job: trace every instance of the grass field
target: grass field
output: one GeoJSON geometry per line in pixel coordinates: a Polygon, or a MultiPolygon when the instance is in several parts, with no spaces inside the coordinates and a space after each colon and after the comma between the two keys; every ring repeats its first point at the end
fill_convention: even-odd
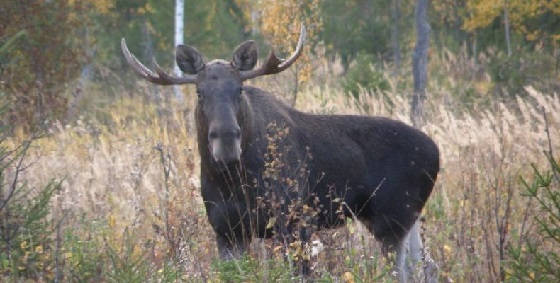
{"type": "MultiPolygon", "coordinates": [[[[62,278],[66,281],[134,282],[201,281],[245,281],[252,282],[292,280],[292,268],[273,252],[273,243],[255,240],[248,257],[235,262],[218,262],[213,232],[207,222],[199,190],[199,162],[192,115],[194,100],[188,94],[185,102],[154,103],[140,98],[151,89],[141,82],[134,97],[126,96],[88,107],[87,115],[69,124],[54,124],[47,136],[34,141],[27,154],[26,162],[29,166],[19,178],[31,188],[31,196],[53,179],[62,182],[49,204],[49,238],[41,242],[20,241],[21,254],[18,260],[4,259],[3,268],[7,280],[26,277],[45,281],[62,278]]],[[[423,129],[440,147],[442,168],[434,190],[424,210],[423,235],[427,250],[439,266],[441,282],[495,282],[503,279],[515,281],[510,249],[539,233],[538,219],[542,212],[522,193],[526,190],[519,178],[533,178],[531,164],[544,170],[548,165],[545,152],[557,153],[560,149],[560,99],[557,94],[541,93],[530,87],[525,88],[528,94],[503,103],[492,101],[479,109],[457,108],[460,103],[449,88],[442,84],[431,87],[426,109],[428,123],[423,129]]],[[[312,260],[314,278],[330,282],[368,282],[393,280],[376,242],[360,224],[350,220],[344,228],[316,233],[313,240],[324,247],[312,260]]],[[[409,95],[394,87],[385,94],[362,92],[357,103],[337,87],[320,87],[316,85],[305,88],[297,95],[296,108],[306,112],[389,116],[409,123],[409,95]]],[[[16,135],[2,142],[9,148],[15,148],[26,136],[16,131],[16,135]]],[[[279,94],[286,90],[273,82],[262,80],[257,83],[279,94]]],[[[550,245],[545,248],[558,255],[559,245],[550,245]]],[[[103,95],[92,88],[90,96],[103,95]]]]}

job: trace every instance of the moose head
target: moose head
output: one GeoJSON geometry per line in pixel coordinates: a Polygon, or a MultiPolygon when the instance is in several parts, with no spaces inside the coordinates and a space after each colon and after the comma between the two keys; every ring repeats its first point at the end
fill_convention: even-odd
{"type": "Polygon", "coordinates": [[[155,60],[153,61],[155,72],[146,67],[129,51],[124,37],[121,41],[121,48],[127,62],[139,76],[155,84],[166,85],[195,84],[198,97],[198,109],[204,121],[208,142],[208,148],[214,161],[221,163],[228,164],[239,161],[241,156],[242,150],[241,142],[244,132],[239,122],[240,113],[242,106],[243,81],[261,76],[279,73],[291,66],[301,55],[306,34],[305,27],[302,25],[298,42],[295,51],[288,59],[282,60],[275,55],[274,51],[270,52],[265,62],[260,67],[255,68],[258,57],[257,44],[251,40],[245,41],[236,48],[231,61],[216,59],[206,63],[202,54],[193,47],[186,45],[178,45],[176,51],[176,58],[177,64],[184,74],[183,76],[176,76],[168,74],[159,66],[155,60]]]}

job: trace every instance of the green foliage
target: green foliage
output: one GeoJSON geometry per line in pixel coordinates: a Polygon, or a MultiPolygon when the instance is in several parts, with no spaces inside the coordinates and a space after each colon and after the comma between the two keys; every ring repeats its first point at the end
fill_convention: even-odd
{"type": "Polygon", "coordinates": [[[119,235],[119,239],[114,239],[112,228],[103,220],[80,219],[76,227],[80,229],[67,229],[64,239],[64,246],[61,254],[64,278],[76,282],[89,282],[96,281],[119,282],[176,282],[182,278],[183,274],[179,263],[166,257],[161,264],[155,264],[149,253],[151,244],[141,243],[134,233],[126,229],[119,235]]]}
{"type": "MultiPolygon", "coordinates": [[[[91,16],[97,19],[94,24],[92,32],[96,39],[98,63],[110,65],[114,68],[122,69],[124,67],[119,44],[121,38],[125,37],[130,48],[141,60],[149,65],[154,55],[162,66],[170,66],[174,60],[174,0],[157,1],[153,0],[115,0],[113,6],[105,13],[94,12],[91,16]]],[[[245,30],[246,22],[242,11],[234,0],[222,1],[205,1],[185,0],[185,43],[194,46],[209,58],[221,57],[229,59],[235,46],[241,42],[247,34],[245,30]]]]}
{"type": "MultiPolygon", "coordinates": [[[[90,235],[90,239],[84,240],[83,237],[78,236],[72,229],[66,230],[64,241],[64,252],[62,255],[66,262],[67,276],[66,278],[74,282],[86,282],[99,281],[103,274],[100,272],[103,268],[105,264],[103,250],[104,244],[95,240],[95,238],[90,235]]],[[[90,230],[97,231],[97,232],[102,231],[103,228],[94,221],[89,220],[90,226],[85,226],[86,221],[82,218],[82,226],[80,230],[91,232],[90,230]]]]}
{"type": "Polygon", "coordinates": [[[499,52],[491,57],[488,65],[488,69],[496,88],[497,93],[503,95],[519,95],[524,93],[524,87],[531,85],[539,86],[539,88],[546,88],[550,81],[554,81],[554,66],[550,63],[554,61],[554,58],[544,53],[526,52],[522,52],[514,56],[507,56],[504,52],[499,52]]]}
{"type": "Polygon", "coordinates": [[[523,282],[533,281],[534,282],[560,282],[560,185],[560,166],[555,159],[549,158],[549,167],[544,173],[533,165],[533,176],[531,180],[521,179],[522,184],[525,189],[525,195],[529,200],[529,206],[535,203],[537,212],[532,220],[538,228],[535,235],[523,235],[519,245],[509,249],[511,260],[510,276],[514,279],[523,282]]]}
{"type": "Polygon", "coordinates": [[[350,67],[343,80],[342,81],[342,87],[345,93],[352,96],[357,99],[359,96],[361,91],[364,90],[370,93],[378,91],[388,91],[390,88],[390,84],[384,76],[384,73],[375,67],[375,60],[374,56],[362,53],[360,53],[356,59],[354,65],[350,67]]]}
{"type": "Polygon", "coordinates": [[[290,267],[288,263],[272,259],[264,261],[259,261],[247,255],[237,260],[221,261],[215,261],[212,267],[217,272],[220,279],[224,282],[292,282],[297,279],[294,275],[294,271],[290,267]]]}
{"type": "Polygon", "coordinates": [[[24,0],[20,1],[10,1],[0,9],[0,73],[1,80],[0,87],[6,94],[9,101],[9,112],[5,119],[10,123],[18,123],[29,128],[48,119],[60,119],[64,117],[66,106],[66,100],[61,91],[71,81],[79,75],[79,70],[83,56],[83,50],[78,46],[77,35],[83,23],[78,16],[81,12],[81,6],[70,5],[65,1],[39,1],[24,0]]]}
{"type": "MultiPolygon", "coordinates": [[[[323,29],[320,34],[320,38],[325,44],[328,53],[332,55],[336,54],[340,56],[345,67],[348,67],[353,60],[361,53],[376,55],[380,54],[384,55],[389,53],[390,47],[390,28],[392,24],[390,16],[390,1],[343,1],[329,0],[322,2],[323,29]]],[[[407,28],[403,35],[408,31],[412,30],[410,25],[404,24],[400,25],[407,28]]],[[[401,8],[406,14],[406,1],[400,1],[404,4],[401,8]]],[[[405,21],[410,17],[401,17],[405,21]]]]}
{"type": "MultiPolygon", "coordinates": [[[[26,166],[26,155],[34,138],[24,141],[14,148],[6,144],[6,138],[7,128],[3,126],[0,130],[0,275],[15,276],[22,278],[35,278],[48,277],[53,266],[53,259],[50,254],[54,246],[52,239],[52,222],[49,218],[50,202],[54,194],[60,187],[60,183],[52,181],[42,188],[36,189],[30,188],[19,179],[26,166]]],[[[7,109],[0,106],[0,114],[7,109]]]]}
{"type": "Polygon", "coordinates": [[[150,273],[149,266],[145,262],[146,252],[136,252],[135,250],[136,244],[132,235],[125,229],[122,246],[118,250],[109,243],[105,244],[110,265],[106,275],[109,282],[144,282],[150,273]]]}

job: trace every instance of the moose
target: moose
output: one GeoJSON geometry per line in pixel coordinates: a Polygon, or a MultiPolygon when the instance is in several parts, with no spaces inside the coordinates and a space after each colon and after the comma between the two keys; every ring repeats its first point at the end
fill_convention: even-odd
{"type": "MultiPolygon", "coordinates": [[[[195,84],[198,100],[194,113],[200,158],[201,192],[209,222],[215,232],[219,255],[225,259],[235,258],[244,252],[254,237],[267,238],[277,234],[288,240],[291,234],[297,234],[303,246],[309,243],[313,227],[319,229],[341,226],[347,218],[353,217],[363,223],[381,244],[385,255],[396,254],[395,265],[402,282],[407,280],[407,253],[413,262],[420,261],[422,245],[418,226],[419,216],[434,186],[439,169],[439,151],[437,145],[424,133],[402,122],[387,118],[350,115],[323,115],[303,113],[283,103],[267,91],[244,85],[245,81],[262,76],[276,74],[288,69],[301,56],[306,32],[302,26],[295,51],[285,60],[279,59],[272,50],[265,61],[257,68],[258,53],[256,44],[253,40],[245,41],[236,48],[231,61],[217,59],[207,62],[195,48],[179,44],[176,49],[176,63],[184,74],[180,76],[167,74],[154,60],[154,71],[146,67],[128,50],[124,37],[121,41],[121,48],[127,62],[138,75],[152,83],[162,85],[195,84]],[[299,209],[300,218],[306,218],[311,225],[292,226],[295,221],[289,216],[299,209]],[[300,206],[292,205],[295,200],[302,202],[300,206]],[[317,211],[305,215],[304,210],[317,211]]],[[[304,267],[302,272],[309,272],[308,267],[304,267]]]]}

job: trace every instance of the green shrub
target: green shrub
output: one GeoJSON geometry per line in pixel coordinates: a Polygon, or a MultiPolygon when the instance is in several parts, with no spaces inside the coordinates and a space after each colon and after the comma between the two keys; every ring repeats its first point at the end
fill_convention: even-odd
{"type": "Polygon", "coordinates": [[[535,52],[521,52],[518,54],[510,56],[500,52],[491,57],[488,68],[492,80],[495,84],[497,93],[503,96],[524,94],[524,87],[528,85],[545,86],[549,85],[551,79],[554,80],[552,76],[554,73],[554,65],[549,62],[554,62],[554,58],[547,54],[535,52]]]}
{"type": "Polygon", "coordinates": [[[535,213],[531,222],[538,228],[536,234],[526,235],[521,235],[521,239],[518,246],[510,247],[509,251],[511,258],[511,267],[508,274],[512,280],[524,282],[560,282],[560,166],[553,158],[549,158],[549,162],[550,168],[544,173],[533,165],[533,179],[528,181],[523,178],[521,180],[525,190],[525,195],[529,200],[527,210],[534,205],[535,213]]]}
{"type": "MultiPolygon", "coordinates": [[[[60,183],[52,181],[42,188],[31,188],[19,179],[21,175],[28,165],[26,158],[26,154],[35,137],[31,137],[15,147],[8,146],[6,140],[8,131],[7,127],[0,127],[0,276],[38,279],[40,278],[53,279],[54,259],[52,255],[55,248],[55,244],[52,238],[53,230],[52,220],[48,217],[50,209],[50,202],[54,193],[60,188],[60,183]]],[[[1,115],[7,107],[0,107],[1,115]]]]}
{"type": "Polygon", "coordinates": [[[358,98],[361,91],[364,90],[370,93],[377,91],[387,91],[391,88],[389,82],[385,79],[384,74],[381,70],[377,70],[374,64],[375,60],[374,56],[362,53],[358,55],[353,66],[350,67],[342,82],[342,87],[345,93],[354,97],[354,98],[358,98]]]}
{"type": "Polygon", "coordinates": [[[237,260],[219,261],[213,262],[213,268],[218,274],[218,278],[224,282],[289,282],[298,281],[294,274],[294,270],[285,262],[272,259],[261,262],[247,255],[237,260]]]}

